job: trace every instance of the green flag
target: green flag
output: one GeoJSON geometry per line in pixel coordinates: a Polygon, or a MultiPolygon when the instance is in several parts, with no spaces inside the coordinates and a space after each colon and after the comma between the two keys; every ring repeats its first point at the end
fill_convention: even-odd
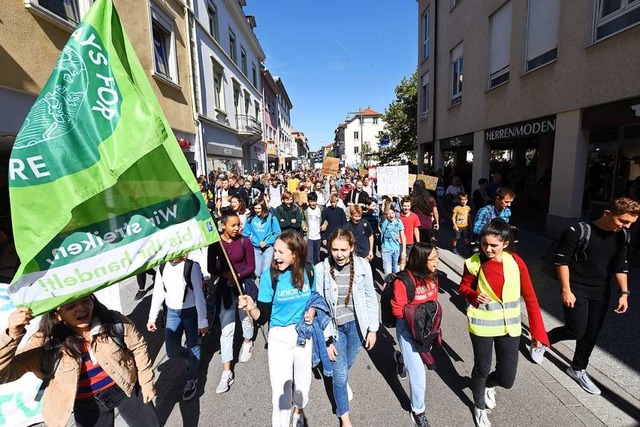
{"type": "Polygon", "coordinates": [[[37,315],[168,260],[219,240],[218,234],[194,177],[151,88],[146,75],[122,26],[111,0],[97,0],[73,33],[61,53],[49,79],[28,115],[14,143],[9,169],[11,209],[16,249],[22,263],[9,289],[9,293],[15,305],[29,305],[37,315]]]}

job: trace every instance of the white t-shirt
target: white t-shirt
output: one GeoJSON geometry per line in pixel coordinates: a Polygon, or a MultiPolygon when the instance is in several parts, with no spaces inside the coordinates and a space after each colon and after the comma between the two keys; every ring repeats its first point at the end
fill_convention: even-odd
{"type": "Polygon", "coordinates": [[[274,209],[281,205],[282,203],[281,198],[281,194],[283,191],[282,186],[279,185],[275,187],[274,187],[270,185],[268,186],[269,202],[269,207],[274,208],[274,209]]]}
{"type": "Polygon", "coordinates": [[[321,240],[321,233],[320,229],[321,223],[321,211],[318,205],[315,209],[308,208],[307,211],[308,238],[310,240],[321,240]]]}

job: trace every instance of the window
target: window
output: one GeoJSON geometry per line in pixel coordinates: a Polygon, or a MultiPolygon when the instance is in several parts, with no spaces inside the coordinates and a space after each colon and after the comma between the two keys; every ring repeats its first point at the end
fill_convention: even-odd
{"type": "Polygon", "coordinates": [[[242,72],[245,76],[249,76],[248,75],[247,54],[245,49],[241,45],[241,68],[242,72]]]}
{"type": "Polygon", "coordinates": [[[260,121],[259,116],[260,118],[260,104],[258,101],[254,101],[254,105],[255,119],[259,121],[260,121]]]}
{"type": "Polygon", "coordinates": [[[373,123],[374,124],[378,124],[378,119],[379,118],[375,117],[372,119],[373,123]]]}
{"type": "Polygon", "coordinates": [[[237,64],[237,56],[236,39],[235,35],[231,29],[229,29],[229,55],[232,60],[237,64]]]}
{"type": "Polygon", "coordinates": [[[355,146],[354,149],[354,153],[355,155],[359,154],[360,148],[361,147],[355,146]]]}
{"type": "Polygon", "coordinates": [[[557,48],[560,6],[560,2],[556,0],[529,0],[529,4],[527,34],[527,59],[526,70],[529,71],[539,67],[552,61],[557,58],[557,48]]]}
{"type": "Polygon", "coordinates": [[[257,69],[255,64],[252,64],[252,83],[255,88],[258,89],[258,82],[257,73],[257,69]]]}
{"type": "Polygon", "coordinates": [[[640,1],[636,0],[597,0],[595,40],[598,40],[607,36],[614,34],[640,22],[640,1]]]}
{"type": "Polygon", "coordinates": [[[354,131],[353,135],[353,139],[356,140],[360,139],[359,138],[359,133],[358,131],[354,131]]]}
{"type": "Polygon", "coordinates": [[[93,0],[25,0],[24,3],[27,8],[33,11],[50,21],[70,29],[75,28],[82,18],[92,5],[93,0]]]}
{"type": "Polygon", "coordinates": [[[422,19],[423,41],[423,47],[422,58],[423,60],[428,58],[430,54],[430,10],[427,10],[423,15],[422,19]]]}
{"type": "Polygon", "coordinates": [[[451,95],[451,105],[455,105],[461,102],[462,98],[463,69],[463,44],[461,43],[453,49],[450,54],[451,62],[451,74],[452,78],[451,95]]]}
{"type": "Polygon", "coordinates": [[[208,21],[209,27],[209,32],[218,42],[219,40],[218,17],[217,9],[211,0],[207,4],[208,21]]]}
{"type": "Polygon", "coordinates": [[[234,108],[235,114],[236,116],[240,115],[240,99],[241,95],[240,88],[234,84],[234,92],[233,96],[234,102],[234,108]]]}
{"type": "Polygon", "coordinates": [[[493,87],[509,80],[510,47],[511,35],[511,25],[512,3],[508,2],[490,17],[490,69],[489,88],[493,87]]]}
{"type": "Polygon", "coordinates": [[[245,90],[244,91],[244,103],[245,101],[244,109],[244,113],[247,117],[248,116],[250,115],[251,103],[251,98],[250,93],[245,90]]]}
{"type": "Polygon", "coordinates": [[[425,73],[421,78],[421,86],[419,101],[420,99],[420,106],[421,118],[426,118],[428,113],[429,105],[429,73],[425,73]]]}
{"type": "Polygon", "coordinates": [[[214,89],[213,93],[214,105],[215,109],[222,111],[224,111],[224,82],[223,78],[224,74],[222,66],[217,63],[212,56],[211,60],[212,62],[214,89]]]}
{"type": "Polygon", "coordinates": [[[151,5],[151,15],[152,21],[151,25],[153,42],[154,64],[154,72],[176,84],[178,82],[177,73],[177,63],[175,51],[175,38],[173,30],[173,21],[152,2],[151,5]]]}

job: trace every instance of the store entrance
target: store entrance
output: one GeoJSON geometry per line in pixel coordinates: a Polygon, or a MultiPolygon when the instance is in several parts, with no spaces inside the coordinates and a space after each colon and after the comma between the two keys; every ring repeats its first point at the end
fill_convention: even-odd
{"type": "Polygon", "coordinates": [[[490,171],[492,176],[497,173],[501,175],[502,185],[513,189],[517,195],[512,207],[513,221],[518,227],[526,227],[541,231],[546,221],[549,205],[551,182],[551,173],[553,162],[553,135],[539,136],[513,142],[491,143],[490,171]]]}

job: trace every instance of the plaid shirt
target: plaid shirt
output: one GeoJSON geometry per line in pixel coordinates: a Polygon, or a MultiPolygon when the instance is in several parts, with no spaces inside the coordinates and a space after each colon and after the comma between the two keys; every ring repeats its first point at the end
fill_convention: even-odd
{"type": "Polygon", "coordinates": [[[508,224],[510,219],[511,213],[510,208],[507,207],[498,213],[496,210],[494,205],[489,205],[482,208],[477,212],[475,220],[473,227],[473,234],[479,235],[486,224],[487,224],[493,219],[497,217],[502,218],[508,224]]]}

